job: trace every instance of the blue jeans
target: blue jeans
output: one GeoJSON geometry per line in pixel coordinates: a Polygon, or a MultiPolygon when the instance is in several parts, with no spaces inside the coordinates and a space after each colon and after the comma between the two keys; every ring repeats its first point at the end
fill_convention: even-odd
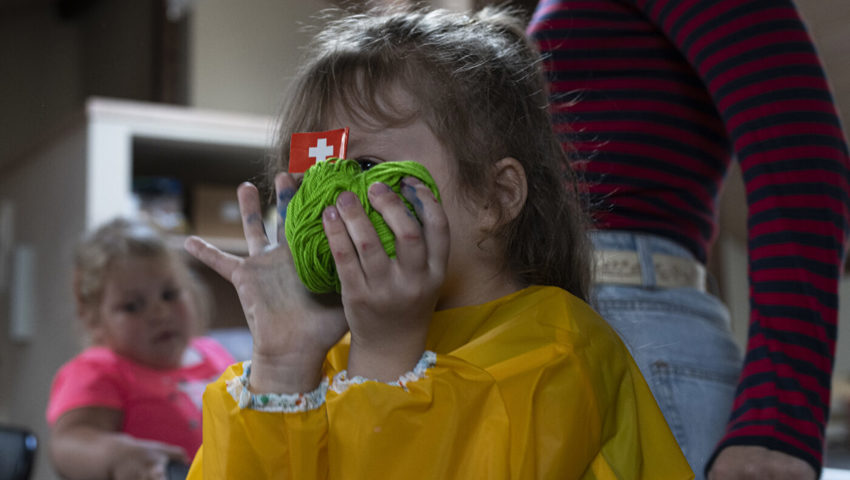
{"type": "Polygon", "coordinates": [[[659,288],[654,286],[654,271],[650,254],[658,253],[693,259],[689,251],[674,242],[657,236],[619,231],[595,231],[590,234],[596,249],[637,251],[642,269],[643,286],[632,286],[605,284],[594,285],[592,299],[593,306],[619,334],[628,347],[651,389],[670,427],[698,480],[704,479],[703,470],[717,443],[723,435],[730,413],[742,360],[741,353],[731,334],[728,309],[713,295],[691,288],[659,288]]]}

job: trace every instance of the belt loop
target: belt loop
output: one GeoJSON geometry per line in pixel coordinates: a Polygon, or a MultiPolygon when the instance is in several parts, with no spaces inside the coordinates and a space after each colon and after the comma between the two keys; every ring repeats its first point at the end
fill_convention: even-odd
{"type": "Polygon", "coordinates": [[[635,247],[640,265],[641,275],[641,282],[644,287],[654,288],[656,285],[656,274],[652,256],[652,249],[650,248],[649,239],[642,235],[634,235],[635,247]]]}

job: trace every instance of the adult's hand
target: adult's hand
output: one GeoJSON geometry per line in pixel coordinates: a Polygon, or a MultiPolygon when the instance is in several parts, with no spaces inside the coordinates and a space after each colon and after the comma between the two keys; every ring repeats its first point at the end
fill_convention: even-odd
{"type": "Polygon", "coordinates": [[[810,464],[798,458],[785,453],[759,446],[731,446],[723,449],[715,460],[708,474],[708,480],[816,480],[816,473],[810,464]]]}

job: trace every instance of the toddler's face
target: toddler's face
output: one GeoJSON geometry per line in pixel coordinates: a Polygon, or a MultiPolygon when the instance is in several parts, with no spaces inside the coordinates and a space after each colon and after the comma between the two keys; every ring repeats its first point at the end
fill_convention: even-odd
{"type": "MultiPolygon", "coordinates": [[[[450,308],[466,303],[465,299],[456,297],[469,283],[467,276],[476,262],[482,262],[481,251],[477,246],[482,236],[475,207],[461,194],[454,174],[456,161],[453,156],[439,141],[425,121],[420,117],[402,126],[377,126],[354,115],[339,110],[333,120],[324,126],[328,129],[350,127],[347,157],[358,161],[363,166],[392,161],[416,161],[427,168],[437,184],[450,227],[450,251],[446,277],[438,304],[438,309],[450,308]]],[[[410,106],[409,95],[396,91],[392,101],[410,106]]]]}
{"type": "Polygon", "coordinates": [[[129,257],[114,261],[107,271],[104,291],[98,312],[98,322],[95,328],[99,343],[112,349],[122,355],[153,368],[171,368],[179,366],[191,334],[192,312],[190,304],[190,293],[180,284],[176,271],[168,259],[136,257],[129,257]]]}

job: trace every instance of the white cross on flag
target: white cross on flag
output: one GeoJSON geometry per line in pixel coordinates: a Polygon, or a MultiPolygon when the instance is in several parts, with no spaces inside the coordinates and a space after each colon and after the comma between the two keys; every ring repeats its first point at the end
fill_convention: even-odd
{"type": "Polygon", "coordinates": [[[347,144],[349,127],[340,129],[322,132],[293,133],[291,137],[289,163],[289,173],[302,173],[317,162],[325,161],[331,158],[345,158],[347,150],[347,144]]]}

